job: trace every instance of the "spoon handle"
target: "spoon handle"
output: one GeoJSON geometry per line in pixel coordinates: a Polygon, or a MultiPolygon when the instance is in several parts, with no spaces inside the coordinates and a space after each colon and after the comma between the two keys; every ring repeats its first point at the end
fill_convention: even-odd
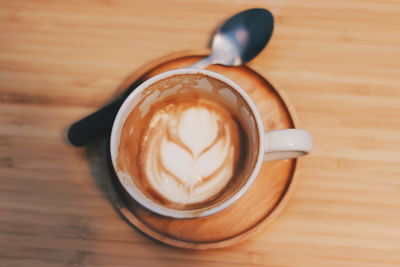
{"type": "Polygon", "coordinates": [[[117,114],[120,107],[125,99],[124,95],[86,117],[72,124],[68,130],[67,134],[67,138],[70,143],[75,146],[84,146],[97,137],[111,130],[114,120],[117,114]]]}
{"type": "Polygon", "coordinates": [[[210,56],[206,57],[199,61],[189,66],[189,68],[193,68],[204,69],[208,67],[208,66],[213,64],[214,59],[213,59],[212,55],[208,55],[210,56]]]}

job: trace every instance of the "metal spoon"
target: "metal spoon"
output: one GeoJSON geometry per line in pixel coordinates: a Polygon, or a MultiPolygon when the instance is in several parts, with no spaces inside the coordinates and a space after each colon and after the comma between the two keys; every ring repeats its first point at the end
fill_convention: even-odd
{"type": "MultiPolygon", "coordinates": [[[[247,63],[260,53],[269,41],[272,35],[274,23],[273,15],[267,10],[258,8],[243,11],[231,17],[220,26],[213,36],[212,43],[212,51],[209,56],[191,66],[197,68],[204,68],[212,64],[218,64],[228,66],[237,66],[247,63]]],[[[100,135],[105,133],[110,132],[115,118],[121,105],[132,90],[139,85],[134,83],[122,96],[88,116],[76,122],[68,129],[67,136],[69,142],[75,146],[84,146],[100,135]]]]}
{"type": "Polygon", "coordinates": [[[273,31],[273,24],[274,20],[272,15],[268,10],[257,8],[243,11],[233,16],[222,24],[213,37],[211,46],[212,50],[211,54],[207,57],[193,65],[190,67],[204,68],[212,64],[218,64],[228,66],[238,66],[247,63],[260,53],[269,41],[273,31]]]}

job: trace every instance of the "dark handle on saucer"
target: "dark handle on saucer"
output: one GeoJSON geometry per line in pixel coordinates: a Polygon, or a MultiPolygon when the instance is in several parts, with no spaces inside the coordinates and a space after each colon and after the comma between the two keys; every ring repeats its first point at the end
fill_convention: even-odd
{"type": "Polygon", "coordinates": [[[97,137],[107,132],[111,131],[112,126],[119,109],[126,97],[124,96],[119,98],[105,106],[88,116],[74,123],[68,130],[67,136],[70,143],[75,146],[84,146],[97,137]]]}
{"type": "Polygon", "coordinates": [[[84,146],[94,139],[102,135],[110,132],[112,128],[115,118],[121,106],[130,93],[136,89],[143,81],[142,79],[138,79],[129,86],[121,96],[112,102],[107,105],[96,111],[90,115],[72,124],[68,130],[67,135],[68,140],[72,145],[77,146],[84,146]]]}

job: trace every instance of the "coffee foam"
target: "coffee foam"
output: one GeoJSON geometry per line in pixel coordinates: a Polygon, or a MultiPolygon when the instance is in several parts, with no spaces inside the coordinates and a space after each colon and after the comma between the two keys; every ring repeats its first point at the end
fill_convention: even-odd
{"type": "Polygon", "coordinates": [[[130,177],[141,191],[149,198],[163,206],[180,209],[189,209],[211,204],[232,194],[245,182],[255,163],[255,158],[248,155],[257,155],[257,131],[250,125],[254,125],[254,118],[249,115],[247,103],[225,83],[204,75],[194,74],[179,74],[157,82],[144,90],[135,108],[131,111],[122,128],[115,169],[125,177],[130,177]]]}
{"type": "Polygon", "coordinates": [[[151,117],[149,125],[144,134],[141,155],[144,167],[143,172],[151,186],[161,195],[170,201],[181,204],[191,204],[205,201],[219,192],[231,179],[234,171],[234,166],[237,162],[240,149],[238,128],[230,113],[223,109],[218,104],[204,97],[199,98],[185,95],[180,97],[179,101],[172,99],[163,102],[164,107],[157,107],[155,112],[151,117]]]}

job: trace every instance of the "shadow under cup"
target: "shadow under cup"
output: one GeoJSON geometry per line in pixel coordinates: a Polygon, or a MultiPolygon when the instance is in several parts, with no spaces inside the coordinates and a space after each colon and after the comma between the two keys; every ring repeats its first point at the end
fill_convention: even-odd
{"type": "Polygon", "coordinates": [[[139,86],[125,101],[121,107],[114,123],[111,138],[111,156],[114,168],[122,185],[135,200],[148,209],[161,215],[178,218],[190,218],[207,216],[215,213],[227,207],[236,201],[251,185],[255,179],[262,160],[261,143],[262,126],[254,105],[246,93],[237,85],[225,77],[210,71],[194,69],[179,69],[160,74],[148,80],[139,86]],[[183,204],[166,199],[152,184],[144,173],[145,163],[142,156],[143,152],[143,145],[146,141],[146,130],[149,126],[149,120],[157,109],[166,103],[171,103],[183,101],[189,97],[209,98],[228,113],[236,123],[239,134],[239,142],[234,144],[237,154],[232,177],[223,187],[220,191],[207,199],[196,203],[183,204]]]}

